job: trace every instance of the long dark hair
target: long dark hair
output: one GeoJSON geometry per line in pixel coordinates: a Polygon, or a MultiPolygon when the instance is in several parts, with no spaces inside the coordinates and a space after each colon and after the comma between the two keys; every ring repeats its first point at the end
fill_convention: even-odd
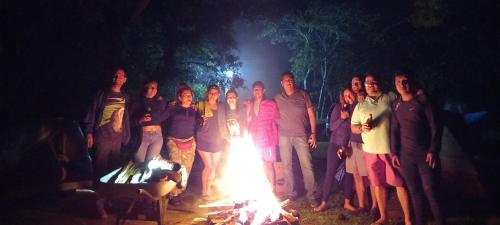
{"type": "Polygon", "coordinates": [[[343,93],[347,90],[353,94],[353,97],[355,97],[354,93],[350,87],[351,86],[345,85],[347,86],[342,87],[340,92],[339,95],[339,102],[342,107],[344,107],[344,106],[349,103],[346,103],[345,101],[343,93]]]}
{"type": "MultiPolygon", "coordinates": [[[[235,97],[238,97],[238,94],[235,89],[231,89],[227,91],[225,95],[225,99],[224,103],[226,111],[229,110],[230,110],[229,104],[227,102],[227,98],[228,94],[233,93],[237,96],[235,97]]],[[[239,105],[237,101],[236,105],[236,109],[234,110],[239,111],[239,105]]]]}

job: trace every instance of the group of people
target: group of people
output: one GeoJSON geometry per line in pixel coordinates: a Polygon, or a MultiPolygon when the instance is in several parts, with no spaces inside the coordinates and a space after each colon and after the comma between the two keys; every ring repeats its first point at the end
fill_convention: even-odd
{"type": "MultiPolygon", "coordinates": [[[[330,122],[331,135],[328,149],[326,174],[321,198],[314,175],[310,149],[316,149],[316,120],[313,104],[309,95],[305,90],[296,87],[294,75],[288,71],[281,75],[282,92],[277,94],[274,99],[266,98],[264,82],[258,81],[252,84],[253,99],[240,103],[236,90],[229,90],[225,95],[225,101],[219,102],[221,91],[217,85],[208,86],[205,98],[201,102],[193,103],[193,92],[189,85],[179,85],[175,101],[168,102],[158,94],[158,83],[154,81],[146,82],[142,96],[132,101],[122,90],[127,78],[124,68],[117,68],[113,74],[111,87],[97,93],[84,120],[87,146],[95,149],[94,167],[97,178],[120,166],[120,148],[130,140],[132,128],[140,130],[140,143],[136,149],[133,159],[135,163],[145,163],[159,156],[164,142],[167,146],[169,159],[184,165],[189,175],[197,151],[203,163],[201,199],[211,201],[216,194],[215,184],[220,174],[219,165],[223,163],[230,140],[247,132],[251,135],[263,161],[268,180],[274,187],[276,179],[274,162],[282,161],[285,184],[285,197],[291,199],[297,198],[292,167],[293,149],[297,154],[310,206],[316,211],[327,210],[336,169],[344,164],[347,172],[343,179],[345,210],[380,212],[375,224],[384,224],[387,220],[387,185],[395,186],[404,214],[405,224],[411,224],[408,190],[413,204],[416,224],[424,224],[424,204],[426,196],[436,221],[442,223],[439,205],[433,191],[433,170],[436,163],[439,140],[438,129],[431,107],[424,94],[415,94],[409,74],[396,73],[395,84],[399,98],[393,93],[383,93],[375,76],[367,74],[363,83],[359,76],[352,77],[351,85],[341,90],[339,102],[332,111],[330,122]],[[369,185],[371,196],[370,210],[365,191],[369,185]],[[355,191],[357,198],[357,207],[352,201],[355,191]]],[[[96,203],[99,211],[104,218],[105,212],[100,198],[96,203]]],[[[173,195],[178,195],[184,190],[176,190],[173,195]]]]}
{"type": "MultiPolygon", "coordinates": [[[[84,119],[87,147],[95,150],[93,155],[95,182],[99,184],[98,179],[114,169],[118,168],[123,161],[122,147],[127,145],[131,139],[138,139],[137,146],[132,147],[134,152],[133,161],[137,164],[145,164],[152,160],[161,156],[162,145],[166,144],[169,159],[186,167],[189,176],[197,152],[204,164],[201,179],[202,187],[201,200],[210,201],[217,195],[216,182],[222,175],[220,167],[221,162],[227,156],[228,144],[233,137],[242,135],[248,131],[253,137],[254,143],[258,147],[262,157],[270,183],[274,184],[274,163],[278,158],[277,150],[278,136],[277,126],[280,117],[276,102],[265,98],[265,87],[263,82],[257,81],[252,85],[253,99],[242,104],[238,100],[238,93],[233,89],[224,94],[226,98],[224,102],[218,101],[222,90],[216,85],[208,86],[205,98],[197,103],[193,103],[193,91],[188,85],[182,84],[178,88],[175,100],[168,102],[162,96],[158,95],[158,84],[155,80],[145,83],[142,96],[132,99],[121,89],[128,79],[124,68],[116,68],[113,72],[111,87],[98,91],[90,105],[87,114],[84,119]]],[[[98,211],[102,217],[107,217],[104,207],[104,198],[100,196],[96,202],[98,211]]],[[[171,196],[177,196],[185,190],[173,190],[171,196]]],[[[180,203],[181,197],[174,197],[172,203],[180,203]]]]}
{"type": "Polygon", "coordinates": [[[409,74],[402,72],[397,72],[394,77],[394,84],[399,97],[393,92],[384,93],[376,76],[369,74],[364,77],[364,87],[361,77],[355,75],[351,81],[351,85],[345,87],[340,91],[339,102],[335,105],[330,118],[330,126],[331,134],[327,156],[327,168],[320,207],[315,207],[315,211],[322,211],[327,209],[327,201],[331,192],[331,187],[338,167],[345,166],[346,173],[343,179],[344,201],[344,208],[350,212],[366,211],[377,218],[373,224],[383,224],[387,222],[387,186],[396,187],[396,192],[404,214],[405,224],[426,224],[425,208],[425,200],[429,203],[430,209],[437,224],[443,224],[444,221],[435,192],[435,183],[434,178],[440,141],[439,130],[431,104],[421,90],[415,90],[412,78],[409,74]],[[371,206],[366,195],[367,186],[370,190],[371,206]],[[353,189],[357,198],[357,207],[351,202],[354,196],[353,189]],[[411,212],[415,213],[412,221],[411,212]],[[411,201],[413,208],[409,207],[411,201]]]}

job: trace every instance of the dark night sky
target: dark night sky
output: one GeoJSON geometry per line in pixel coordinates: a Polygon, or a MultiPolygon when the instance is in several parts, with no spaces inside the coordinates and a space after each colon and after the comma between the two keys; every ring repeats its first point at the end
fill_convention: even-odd
{"type": "MultiPolygon", "coordinates": [[[[161,71],[163,77],[175,77],[173,50],[185,40],[199,38],[199,36],[176,36],[175,23],[197,23],[203,32],[211,33],[219,29],[220,22],[236,21],[234,28],[235,51],[243,64],[241,74],[248,88],[256,80],[263,80],[268,86],[268,96],[272,97],[279,89],[279,74],[291,68],[288,59],[291,51],[282,46],[269,44],[267,40],[257,40],[256,35],[260,33],[258,25],[245,23],[238,19],[239,14],[229,10],[229,6],[220,4],[219,15],[206,10],[196,1],[139,1],[135,3],[149,3],[143,12],[140,5],[115,3],[111,1],[59,1],[24,3],[13,1],[2,1],[0,13],[0,64],[3,68],[0,85],[0,107],[5,123],[15,127],[22,121],[47,117],[62,116],[80,121],[95,90],[102,85],[107,68],[119,61],[123,49],[119,48],[130,25],[138,21],[144,23],[167,18],[169,27],[158,36],[167,37],[165,51],[169,53],[165,59],[167,68],[161,71]],[[171,19],[197,13],[202,15],[177,20],[171,19]],[[178,10],[169,5],[184,7],[178,10]]],[[[497,5],[491,1],[442,1],[448,9],[443,12],[446,17],[443,27],[431,29],[414,29],[408,25],[391,31],[392,39],[379,50],[379,55],[363,65],[354,63],[359,68],[344,73],[365,72],[371,69],[380,70],[387,74],[394,68],[391,63],[420,57],[422,64],[437,64],[443,67],[446,73],[444,79],[434,81],[440,84],[454,84],[453,88],[443,88],[438,94],[461,90],[460,99],[472,106],[470,111],[487,110],[498,111],[498,104],[493,104],[500,81],[498,73],[498,47],[499,41],[497,5]],[[435,62],[433,55],[447,50],[450,56],[442,62],[435,62]],[[405,45],[404,40],[420,39],[417,45],[405,45]],[[385,71],[378,68],[382,63],[386,66],[385,71]],[[411,56],[405,49],[412,50],[411,56]],[[465,41],[459,40],[466,35],[465,41]]],[[[410,3],[398,1],[355,1],[372,12],[383,15],[383,19],[376,26],[381,29],[411,13],[414,6],[410,3]]],[[[274,5],[247,10],[261,18],[280,18],[280,13],[304,8],[308,1],[256,1],[261,4],[276,3],[274,5]]],[[[373,51],[375,47],[360,43],[351,48],[361,53],[373,51]]],[[[144,55],[133,52],[131,60],[144,59],[144,55]]],[[[128,41],[125,47],[136,44],[140,39],[128,41]]],[[[242,5],[246,9],[257,4],[242,5]]],[[[152,32],[143,31],[145,37],[152,32]]],[[[133,86],[130,78],[128,88],[133,86]]],[[[249,95],[242,93],[243,99],[249,95]]]]}
{"type": "MultiPolygon", "coordinates": [[[[267,40],[259,40],[257,37],[261,31],[261,27],[254,23],[245,23],[240,21],[240,22],[235,23],[235,39],[237,43],[237,49],[236,53],[240,58],[243,64],[241,70],[242,76],[245,80],[247,88],[251,89],[251,84],[256,81],[261,80],[266,84],[267,96],[271,98],[282,89],[279,82],[281,73],[290,70],[290,65],[287,59],[290,57],[288,49],[284,46],[280,45],[271,45],[267,40]]],[[[241,96],[248,97],[250,93],[244,89],[241,89],[242,93],[241,96]]]]}
{"type": "MultiPolygon", "coordinates": [[[[154,78],[167,85],[160,87],[172,94],[180,82],[192,81],[204,85],[215,80],[201,80],[223,61],[217,58],[211,69],[200,70],[179,66],[186,61],[194,59],[194,64],[205,64],[207,57],[199,53],[208,48],[209,55],[226,55],[228,51],[240,57],[241,73],[247,89],[240,89],[240,100],[249,99],[251,84],[259,79],[266,83],[268,97],[273,97],[280,89],[280,74],[291,69],[290,57],[295,51],[282,45],[271,45],[269,39],[257,40],[262,28],[256,21],[276,22],[286,15],[298,15],[313,4],[306,0],[261,0],[245,1],[223,0],[121,0],[117,1],[85,0],[22,1],[5,0],[0,2],[0,115],[0,176],[5,168],[14,168],[24,154],[37,158],[29,152],[37,144],[42,121],[61,117],[81,123],[91,100],[97,89],[105,85],[116,65],[124,66],[129,76],[126,88],[129,93],[138,94],[144,80],[154,78]],[[186,45],[188,50],[177,55],[186,45]]],[[[489,0],[425,0],[403,1],[399,0],[367,1],[362,0],[342,1],[317,0],[324,6],[331,6],[339,2],[347,4],[346,8],[335,5],[336,9],[348,9],[359,4],[362,14],[349,14],[340,20],[357,19],[369,15],[366,30],[361,25],[344,27],[353,39],[328,52],[336,56],[331,60],[335,68],[328,73],[333,77],[326,87],[331,95],[354,74],[373,72],[383,77],[386,90],[393,90],[392,75],[403,64],[419,71],[431,100],[436,100],[441,120],[451,131],[470,159],[489,161],[482,171],[495,178],[499,160],[500,108],[498,101],[500,83],[498,47],[500,46],[499,15],[500,3],[489,0]],[[472,125],[465,125],[463,113],[488,111],[486,118],[472,125]],[[438,18],[436,26],[425,27],[427,13],[438,18]],[[409,21],[414,12],[425,19],[420,24],[409,21]],[[450,104],[453,113],[443,110],[445,103],[450,104]],[[422,11],[415,2],[425,3],[422,11]]],[[[314,104],[318,95],[319,71],[316,64],[315,73],[308,83],[314,104]]],[[[327,111],[336,96],[323,101],[327,111]]]]}

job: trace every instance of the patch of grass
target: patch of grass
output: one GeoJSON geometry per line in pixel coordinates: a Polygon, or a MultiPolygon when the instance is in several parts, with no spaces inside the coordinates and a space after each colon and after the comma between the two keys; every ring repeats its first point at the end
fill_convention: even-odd
{"type": "MultiPolygon", "coordinates": [[[[329,203],[330,207],[328,210],[321,212],[316,212],[309,206],[308,201],[304,198],[299,199],[291,203],[286,209],[294,209],[298,211],[300,216],[300,225],[320,225],[337,224],[362,225],[371,224],[374,220],[367,214],[350,215],[343,209],[341,205],[343,201],[343,197],[337,194],[332,197],[332,201],[329,203]]],[[[392,225],[400,224],[403,220],[396,218],[390,220],[388,224],[392,225]]]]}

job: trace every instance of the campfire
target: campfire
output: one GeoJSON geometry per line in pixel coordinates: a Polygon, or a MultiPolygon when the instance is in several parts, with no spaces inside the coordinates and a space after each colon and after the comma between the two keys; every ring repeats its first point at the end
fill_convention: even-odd
{"type": "Polygon", "coordinates": [[[218,188],[220,193],[225,193],[224,200],[205,205],[200,205],[200,207],[215,209],[226,208],[226,209],[208,213],[208,220],[209,224],[226,225],[267,225],[290,224],[299,224],[298,213],[291,209],[289,213],[283,209],[290,201],[279,202],[273,192],[272,186],[267,179],[263,164],[259,152],[254,146],[251,139],[248,135],[241,138],[236,138],[231,141],[231,146],[224,171],[225,171],[225,179],[219,182],[218,188]]]}

